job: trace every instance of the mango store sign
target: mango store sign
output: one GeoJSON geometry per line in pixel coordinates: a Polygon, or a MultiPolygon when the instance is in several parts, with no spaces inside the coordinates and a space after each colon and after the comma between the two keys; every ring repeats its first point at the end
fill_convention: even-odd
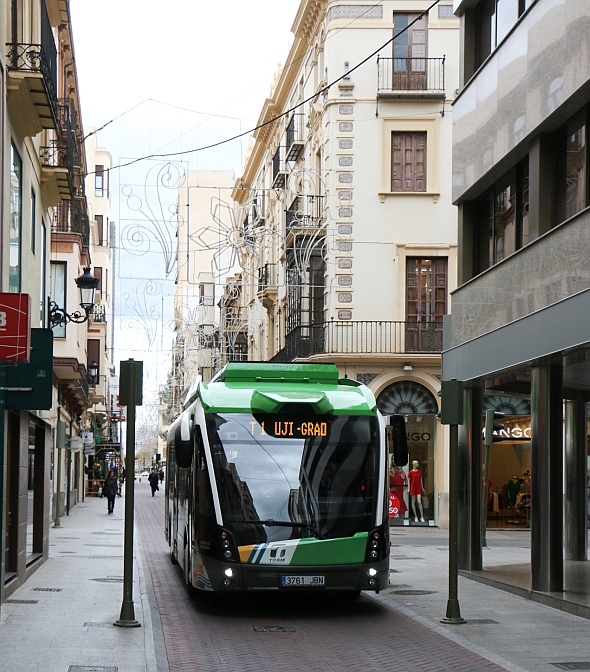
{"type": "MultiPolygon", "coordinates": [[[[499,436],[508,441],[520,441],[518,440],[527,441],[531,440],[531,427],[520,427],[516,426],[514,427],[508,427],[495,432],[493,433],[499,436]]],[[[482,429],[482,437],[485,433],[485,429],[482,429]]]]}
{"type": "Polygon", "coordinates": [[[30,306],[31,300],[29,294],[0,293],[0,361],[21,362],[29,362],[30,356],[31,329],[30,324],[30,306]]]}

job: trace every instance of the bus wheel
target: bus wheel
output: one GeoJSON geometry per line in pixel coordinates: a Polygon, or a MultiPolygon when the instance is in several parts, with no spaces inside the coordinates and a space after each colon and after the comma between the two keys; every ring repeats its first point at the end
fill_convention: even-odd
{"type": "Polygon", "coordinates": [[[178,561],[174,555],[173,549],[171,545],[170,552],[170,558],[171,562],[173,565],[177,565],[179,564],[178,561]]]}

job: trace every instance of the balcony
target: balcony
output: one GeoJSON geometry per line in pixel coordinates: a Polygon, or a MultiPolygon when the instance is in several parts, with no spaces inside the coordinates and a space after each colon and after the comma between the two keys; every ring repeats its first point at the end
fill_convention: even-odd
{"type": "Polygon", "coordinates": [[[275,278],[276,270],[276,265],[267,263],[258,269],[258,287],[257,294],[263,305],[266,309],[270,309],[275,305],[277,297],[277,283],[275,278]]]}
{"type": "Polygon", "coordinates": [[[290,120],[286,130],[286,162],[294,162],[298,160],[304,148],[304,115],[300,113],[294,113],[290,120]]]}
{"type": "Polygon", "coordinates": [[[91,316],[92,321],[96,324],[101,323],[106,323],[106,313],[105,306],[101,304],[94,304],[91,316]]]}
{"type": "Polygon", "coordinates": [[[14,116],[23,135],[34,137],[44,129],[56,129],[58,116],[57,103],[57,55],[53,39],[47,39],[41,44],[26,44],[8,43],[7,48],[7,63],[8,71],[7,86],[9,101],[14,108],[14,116]]]}
{"type": "Polygon", "coordinates": [[[89,218],[81,204],[80,200],[61,201],[56,209],[55,215],[51,230],[52,234],[73,234],[81,237],[81,242],[83,247],[89,247],[89,237],[90,233],[89,222],[89,218]]]}
{"type": "Polygon", "coordinates": [[[73,152],[70,142],[59,140],[52,140],[50,145],[40,147],[39,157],[41,169],[41,181],[49,204],[55,205],[62,200],[71,200],[74,195],[73,152]]]}
{"type": "Polygon", "coordinates": [[[409,98],[416,99],[445,99],[445,58],[388,58],[378,57],[377,61],[378,73],[378,98],[387,99],[409,98]]]}
{"type": "Polygon", "coordinates": [[[285,162],[283,156],[285,147],[279,146],[273,158],[272,167],[272,174],[273,178],[272,189],[281,189],[285,187],[287,181],[288,173],[285,169],[285,162]]]}
{"type": "Polygon", "coordinates": [[[325,197],[318,195],[298,195],[294,200],[286,211],[286,234],[295,231],[303,231],[316,230],[322,228],[326,221],[324,209],[325,209],[325,197]]]}
{"type": "Polygon", "coordinates": [[[270,361],[281,362],[289,362],[299,358],[306,358],[316,355],[326,354],[337,355],[365,355],[369,354],[392,355],[421,354],[440,354],[442,350],[442,321],[413,322],[399,321],[333,321],[306,326],[299,326],[287,335],[285,347],[270,361]]]}

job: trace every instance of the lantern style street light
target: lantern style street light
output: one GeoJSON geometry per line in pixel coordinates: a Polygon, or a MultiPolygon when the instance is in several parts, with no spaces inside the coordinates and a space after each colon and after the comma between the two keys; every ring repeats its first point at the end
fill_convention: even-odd
{"type": "Polygon", "coordinates": [[[55,301],[50,301],[49,306],[49,324],[51,328],[65,325],[70,322],[80,324],[87,321],[93,308],[95,292],[100,280],[92,275],[90,271],[90,267],[85,267],[82,275],[75,280],[79,290],[80,296],[80,305],[84,312],[76,311],[71,314],[67,313],[64,308],[60,308],[55,301]]]}
{"type": "Polygon", "coordinates": [[[98,366],[94,359],[88,367],[88,371],[87,378],[88,382],[91,387],[96,387],[98,379],[98,366]]]}

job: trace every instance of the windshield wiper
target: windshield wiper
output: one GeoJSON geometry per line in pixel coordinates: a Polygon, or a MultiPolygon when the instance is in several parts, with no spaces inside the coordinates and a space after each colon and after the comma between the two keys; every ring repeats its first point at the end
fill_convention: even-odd
{"type": "Polygon", "coordinates": [[[260,520],[236,519],[238,520],[227,521],[234,523],[244,523],[256,525],[261,525],[271,527],[277,526],[278,527],[304,528],[311,532],[318,540],[323,540],[326,538],[311,525],[306,523],[298,522],[277,521],[272,519],[260,520]]]}

